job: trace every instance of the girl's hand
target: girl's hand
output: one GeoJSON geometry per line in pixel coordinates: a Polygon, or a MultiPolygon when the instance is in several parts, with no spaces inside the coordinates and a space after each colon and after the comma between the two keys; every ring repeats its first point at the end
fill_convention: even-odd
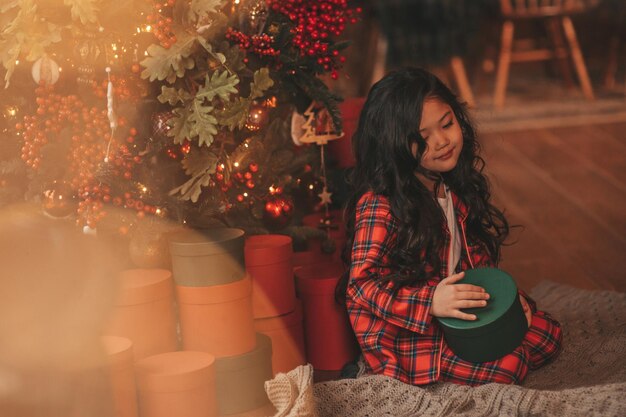
{"type": "Polygon", "coordinates": [[[520,294],[519,296],[522,307],[528,323],[528,326],[530,326],[532,321],[532,311],[526,299],[520,294]]]}
{"type": "Polygon", "coordinates": [[[440,281],[434,292],[431,307],[431,315],[438,317],[450,317],[465,320],[476,320],[476,315],[464,313],[460,309],[482,307],[486,306],[489,296],[482,287],[469,284],[454,284],[464,277],[464,271],[450,276],[440,281]]]}

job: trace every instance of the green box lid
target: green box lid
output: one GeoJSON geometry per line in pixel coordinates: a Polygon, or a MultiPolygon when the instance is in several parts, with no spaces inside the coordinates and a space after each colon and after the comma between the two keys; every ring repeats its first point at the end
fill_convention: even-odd
{"type": "Polygon", "coordinates": [[[462,311],[478,316],[476,320],[464,320],[453,318],[436,318],[444,334],[445,340],[452,351],[461,358],[471,362],[486,362],[498,359],[514,350],[521,342],[527,330],[528,325],[519,298],[516,284],[509,274],[497,268],[478,268],[465,271],[465,276],[459,283],[476,285],[484,288],[490,296],[486,307],[466,309],[462,311]]]}

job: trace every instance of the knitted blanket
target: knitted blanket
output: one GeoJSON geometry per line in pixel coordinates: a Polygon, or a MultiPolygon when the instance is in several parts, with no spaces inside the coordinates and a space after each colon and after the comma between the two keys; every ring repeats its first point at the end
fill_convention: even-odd
{"type": "Polygon", "coordinates": [[[277,411],[274,417],[353,416],[518,416],[626,416],[626,294],[609,291],[586,291],[550,282],[545,282],[532,289],[531,294],[541,308],[549,311],[561,322],[564,336],[564,347],[559,357],[552,363],[536,371],[531,371],[522,385],[488,384],[475,388],[447,383],[439,383],[424,387],[411,386],[384,376],[372,375],[314,384],[312,380],[313,371],[311,365],[301,366],[266,383],[266,390],[277,411]]]}

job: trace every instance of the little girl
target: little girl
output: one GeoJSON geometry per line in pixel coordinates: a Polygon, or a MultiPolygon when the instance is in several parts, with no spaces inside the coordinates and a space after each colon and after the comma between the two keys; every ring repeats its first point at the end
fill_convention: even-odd
{"type": "Polygon", "coordinates": [[[465,320],[476,320],[474,315],[465,313],[462,309],[486,306],[489,295],[481,287],[459,283],[467,269],[497,265],[509,227],[503,213],[491,204],[489,186],[482,172],[485,164],[480,155],[475,133],[464,107],[441,81],[427,71],[412,68],[390,73],[373,86],[364,105],[353,141],[356,163],[351,178],[353,193],[346,208],[349,236],[346,256],[349,261],[349,271],[338,287],[339,295],[344,296],[353,329],[360,345],[367,370],[372,373],[386,375],[411,384],[420,385],[443,381],[474,385],[492,382],[505,383],[521,383],[529,369],[538,368],[556,356],[562,340],[560,325],[546,313],[537,310],[534,301],[520,290],[520,298],[530,326],[521,345],[502,359],[485,363],[470,363],[459,358],[448,348],[434,317],[453,317],[465,320]]]}

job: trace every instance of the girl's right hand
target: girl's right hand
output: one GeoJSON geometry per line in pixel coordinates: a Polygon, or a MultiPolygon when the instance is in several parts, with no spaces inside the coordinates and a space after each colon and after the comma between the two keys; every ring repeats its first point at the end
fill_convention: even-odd
{"type": "Polygon", "coordinates": [[[450,317],[465,320],[476,320],[476,315],[465,313],[460,309],[482,307],[486,306],[489,296],[482,287],[469,284],[455,284],[464,277],[464,272],[452,275],[440,281],[434,292],[431,307],[431,315],[438,317],[450,317]]]}

